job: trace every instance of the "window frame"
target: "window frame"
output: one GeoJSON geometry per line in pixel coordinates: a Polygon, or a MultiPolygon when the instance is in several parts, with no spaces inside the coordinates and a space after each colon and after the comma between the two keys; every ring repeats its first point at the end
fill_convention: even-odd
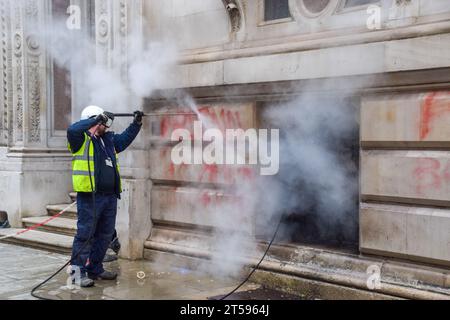
{"type": "Polygon", "coordinates": [[[271,20],[265,20],[265,0],[258,0],[258,27],[261,27],[269,25],[280,24],[294,21],[294,17],[293,17],[290,5],[290,0],[288,0],[289,14],[291,15],[288,17],[271,20]]]}
{"type": "Polygon", "coordinates": [[[336,13],[346,13],[350,12],[366,10],[370,5],[376,5],[381,6],[381,0],[374,1],[373,3],[360,5],[353,6],[349,7],[345,7],[347,0],[341,0],[337,8],[336,13]]]}

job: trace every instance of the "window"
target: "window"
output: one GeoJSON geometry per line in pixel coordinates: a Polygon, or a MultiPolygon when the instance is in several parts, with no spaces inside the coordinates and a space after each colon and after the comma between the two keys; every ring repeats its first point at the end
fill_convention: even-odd
{"type": "Polygon", "coordinates": [[[356,6],[365,5],[378,2],[380,0],[347,0],[345,4],[345,7],[352,7],[356,6]]]}
{"type": "Polygon", "coordinates": [[[275,20],[279,19],[288,18],[292,15],[290,15],[289,6],[289,1],[287,0],[265,0],[264,3],[264,20],[267,21],[275,20]]]}
{"type": "Polygon", "coordinates": [[[314,14],[322,12],[328,5],[330,2],[330,0],[303,0],[303,4],[308,11],[314,14]]]}
{"type": "MultiPolygon", "coordinates": [[[[70,124],[72,108],[71,87],[72,89],[69,71],[53,62],[53,112],[54,130],[66,130],[70,124]]],[[[67,17],[67,9],[70,5],[70,0],[52,0],[52,14],[54,18],[63,18],[67,17]]]]}

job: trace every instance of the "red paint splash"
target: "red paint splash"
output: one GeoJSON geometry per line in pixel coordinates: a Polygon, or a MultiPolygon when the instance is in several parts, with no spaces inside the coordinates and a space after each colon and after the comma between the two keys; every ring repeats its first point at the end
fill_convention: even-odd
{"type": "Polygon", "coordinates": [[[450,103],[439,103],[435,100],[439,95],[448,94],[447,92],[433,92],[428,94],[427,94],[421,107],[420,122],[420,126],[419,130],[420,140],[426,139],[430,132],[432,128],[432,121],[439,116],[450,111],[450,103]]]}
{"type": "Polygon", "coordinates": [[[210,197],[209,192],[206,192],[206,191],[201,194],[201,198],[200,199],[203,206],[205,207],[209,206],[212,200],[211,199],[211,195],[210,197]]]}
{"type": "Polygon", "coordinates": [[[218,165],[204,165],[203,164],[202,169],[199,179],[200,182],[204,182],[204,177],[207,176],[207,180],[206,181],[210,183],[214,183],[218,181],[218,174],[219,172],[218,165]]]}
{"type": "Polygon", "coordinates": [[[436,159],[429,158],[417,159],[417,166],[414,171],[413,175],[417,182],[416,187],[416,191],[419,195],[423,195],[425,191],[431,188],[435,190],[441,188],[441,179],[440,170],[441,166],[440,162],[436,159]]]}

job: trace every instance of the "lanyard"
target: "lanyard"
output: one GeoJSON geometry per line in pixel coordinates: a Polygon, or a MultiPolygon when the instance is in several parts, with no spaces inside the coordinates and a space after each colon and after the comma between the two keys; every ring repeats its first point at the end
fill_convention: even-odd
{"type": "Polygon", "coordinates": [[[106,147],[106,146],[102,138],[100,137],[99,137],[101,144],[100,144],[108,159],[111,159],[111,157],[108,153],[106,147]]]}
{"type": "Polygon", "coordinates": [[[98,137],[94,135],[91,136],[94,137],[96,139],[100,141],[100,146],[105,153],[105,154],[107,158],[108,159],[112,159],[110,155],[109,155],[107,151],[106,146],[102,138],[100,137],[96,138],[98,137]]]}

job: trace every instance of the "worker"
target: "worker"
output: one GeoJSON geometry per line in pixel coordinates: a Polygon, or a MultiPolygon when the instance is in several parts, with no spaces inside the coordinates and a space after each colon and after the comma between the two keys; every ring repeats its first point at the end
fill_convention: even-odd
{"type": "Polygon", "coordinates": [[[134,120],[123,133],[117,134],[108,131],[114,119],[114,115],[97,106],[88,106],[82,111],[81,120],[71,125],[67,131],[68,147],[73,155],[72,170],[73,187],[77,194],[77,232],[73,243],[71,263],[73,271],[79,267],[80,275],[79,283],[81,287],[91,287],[95,284],[94,280],[113,280],[117,279],[117,273],[105,270],[102,263],[115,231],[115,227],[117,208],[117,199],[120,199],[121,189],[120,167],[117,158],[117,154],[124,151],[134,140],[140,131],[142,124],[143,113],[139,111],[134,112],[134,120]],[[94,204],[95,206],[95,220],[94,217],[94,204]],[[93,202],[93,192],[95,197],[93,202]]]}

